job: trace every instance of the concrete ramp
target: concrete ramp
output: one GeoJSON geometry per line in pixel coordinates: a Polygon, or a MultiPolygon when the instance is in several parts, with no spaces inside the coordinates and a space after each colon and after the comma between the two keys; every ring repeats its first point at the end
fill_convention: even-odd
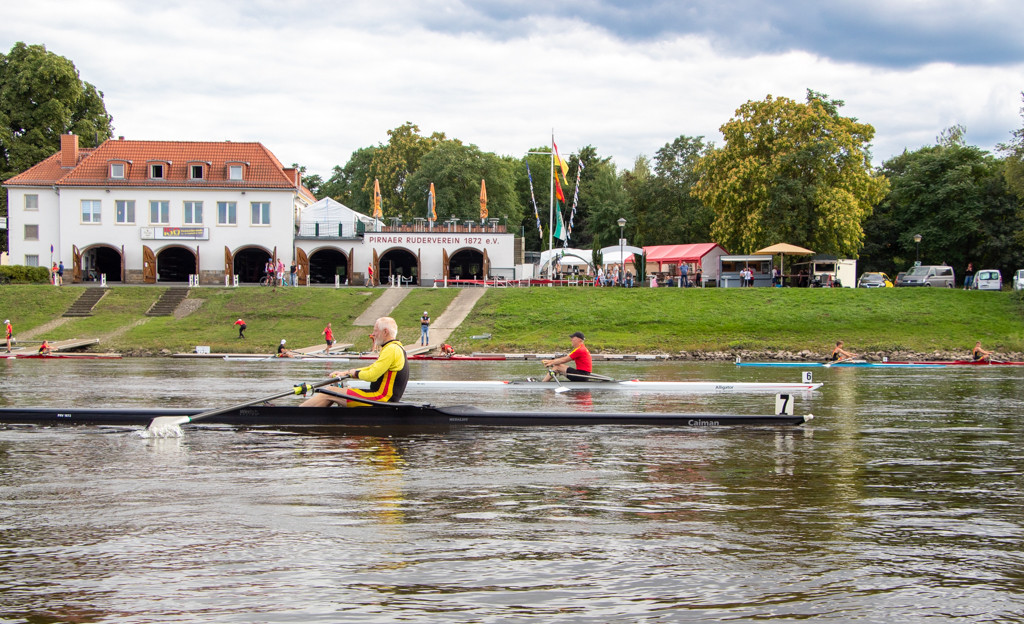
{"type": "Polygon", "coordinates": [[[430,345],[431,349],[438,347],[446,341],[454,329],[458,327],[465,319],[479,300],[486,292],[486,288],[464,288],[445,310],[430,326],[430,345]]]}
{"type": "Polygon", "coordinates": [[[373,326],[377,319],[381,317],[388,316],[397,306],[412,290],[408,288],[388,288],[381,296],[358,317],[353,322],[353,326],[373,326]]]}

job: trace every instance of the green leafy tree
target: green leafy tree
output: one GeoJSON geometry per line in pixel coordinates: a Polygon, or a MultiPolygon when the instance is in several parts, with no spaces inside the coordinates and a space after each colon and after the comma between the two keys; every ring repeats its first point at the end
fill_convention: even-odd
{"type": "Polygon", "coordinates": [[[435,148],[420,158],[419,167],[407,179],[407,189],[410,199],[409,212],[403,214],[404,219],[427,216],[427,196],[431,182],[435,185],[436,210],[438,221],[452,218],[462,220],[479,221],[481,181],[486,180],[488,217],[501,219],[507,223],[518,224],[522,219],[523,211],[515,190],[515,161],[484,152],[474,145],[466,145],[454,140],[439,141],[435,148]]]}
{"type": "Polygon", "coordinates": [[[882,170],[892,184],[890,193],[865,223],[867,237],[862,260],[863,270],[903,271],[910,267],[917,257],[918,247],[914,240],[915,233],[923,236],[919,245],[921,261],[926,264],[950,264],[961,275],[969,261],[978,269],[997,268],[1006,276],[1024,263],[1024,255],[1015,237],[1024,224],[1019,213],[1019,202],[1008,187],[1004,174],[1004,163],[977,147],[963,145],[963,132],[944,132],[936,145],[901,154],[885,162],[882,170]]]}
{"type": "Polygon", "coordinates": [[[726,144],[702,157],[696,167],[700,176],[693,194],[716,213],[711,236],[732,253],[747,253],[778,242],[797,244],[824,253],[855,258],[864,243],[863,223],[888,190],[888,181],[871,169],[868,147],[875,128],[837,113],[843,103],[808,89],[806,103],[769,96],[761,102],[748,101],[737,110],[735,117],[721,127],[726,144]]]}
{"type": "MultiPolygon", "coordinates": [[[[1007,143],[1002,143],[998,145],[999,150],[1005,155],[1005,176],[1009,187],[1019,198],[1024,199],[1024,127],[1012,132],[1012,140],[1007,143]]],[[[1024,108],[1020,112],[1024,118],[1024,108]]],[[[1024,99],[1024,91],[1021,98],[1024,99]]]]}
{"type": "Polygon", "coordinates": [[[698,179],[696,166],[700,159],[709,152],[710,148],[704,144],[702,137],[681,136],[659,149],[656,155],[653,175],[634,185],[631,194],[632,211],[635,215],[637,232],[648,245],[706,242],[711,240],[711,225],[714,219],[714,212],[693,195],[692,191],[698,179]]]}
{"type": "Polygon", "coordinates": [[[627,176],[618,172],[614,164],[608,159],[597,162],[594,166],[587,165],[593,175],[588,184],[588,201],[589,207],[588,228],[592,238],[592,245],[600,248],[617,245],[620,233],[620,229],[617,222],[619,218],[627,218],[626,235],[629,239],[635,227],[635,222],[626,185],[627,176]]]}
{"type": "Polygon", "coordinates": [[[359,149],[352,153],[348,161],[343,167],[335,166],[331,176],[321,186],[316,196],[320,199],[329,197],[347,206],[352,209],[367,215],[371,215],[373,210],[372,190],[373,186],[373,178],[371,171],[374,155],[378,148],[373,146],[359,149]]]}
{"type": "MultiPolygon", "coordinates": [[[[47,51],[43,45],[27,45],[18,41],[7,55],[0,54],[0,180],[5,180],[26,170],[59,150],[61,134],[70,132],[79,136],[82,147],[95,147],[112,136],[111,116],[106,112],[102,93],[91,84],[81,80],[78,71],[70,60],[47,51]]],[[[0,217],[7,214],[6,193],[0,193],[0,217]]]]}
{"type": "Polygon", "coordinates": [[[420,159],[445,139],[444,133],[435,133],[429,137],[424,137],[419,134],[419,127],[410,121],[396,128],[388,131],[389,141],[375,150],[370,167],[370,176],[364,184],[363,191],[367,193],[373,193],[374,178],[379,180],[382,199],[382,209],[385,216],[409,215],[415,211],[414,206],[419,199],[419,190],[411,188],[407,185],[407,180],[419,167],[420,159]]]}

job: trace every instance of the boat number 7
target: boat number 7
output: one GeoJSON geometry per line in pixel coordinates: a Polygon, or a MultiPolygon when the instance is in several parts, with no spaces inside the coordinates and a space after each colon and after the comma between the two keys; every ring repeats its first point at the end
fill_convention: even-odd
{"type": "Polygon", "coordinates": [[[775,413],[778,415],[794,415],[793,404],[790,394],[776,394],[776,404],[775,413]]]}

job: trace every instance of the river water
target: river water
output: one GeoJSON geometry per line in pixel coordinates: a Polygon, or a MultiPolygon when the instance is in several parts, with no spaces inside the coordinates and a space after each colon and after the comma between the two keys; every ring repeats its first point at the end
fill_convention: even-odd
{"type": "MultiPolygon", "coordinates": [[[[717,622],[721,621],[1024,622],[1024,413],[1023,367],[945,369],[815,369],[821,391],[798,396],[797,411],[817,416],[806,427],[677,430],[642,427],[487,429],[387,438],[189,425],[181,439],[145,439],[121,428],[0,428],[0,622],[717,622]]],[[[108,362],[6,361],[0,364],[0,405],[125,405],[215,407],[268,395],[351,364],[128,359],[108,362]]],[[[640,410],[766,413],[775,405],[771,395],[672,395],[590,392],[471,395],[415,392],[405,399],[523,409],[640,410]]],[[[596,371],[621,378],[797,382],[800,369],[741,368],[725,363],[601,363],[596,371]]],[[[501,379],[538,375],[538,364],[521,362],[417,363],[415,378],[501,379]]]]}

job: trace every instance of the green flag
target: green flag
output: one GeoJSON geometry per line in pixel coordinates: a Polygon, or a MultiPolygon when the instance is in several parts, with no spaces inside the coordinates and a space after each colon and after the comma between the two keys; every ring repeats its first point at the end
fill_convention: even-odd
{"type": "Polygon", "coordinates": [[[556,214],[556,225],[554,233],[554,238],[561,240],[566,240],[565,230],[561,213],[561,204],[557,201],[555,202],[556,214]]]}

